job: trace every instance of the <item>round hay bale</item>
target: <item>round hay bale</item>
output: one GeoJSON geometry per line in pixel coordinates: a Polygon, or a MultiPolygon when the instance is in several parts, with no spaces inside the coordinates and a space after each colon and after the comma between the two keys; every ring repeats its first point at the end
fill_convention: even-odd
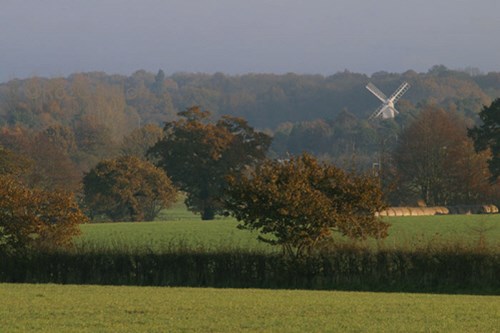
{"type": "Polygon", "coordinates": [[[400,207],[401,211],[402,209],[402,213],[403,215],[401,216],[411,216],[411,212],[410,207],[400,207]]]}
{"type": "Polygon", "coordinates": [[[496,205],[482,205],[481,208],[481,213],[490,214],[494,213],[498,213],[498,207],[494,206],[496,205]]]}
{"type": "Polygon", "coordinates": [[[418,207],[408,207],[408,209],[411,217],[412,216],[419,216],[420,212],[420,208],[418,207]]]}
{"type": "Polygon", "coordinates": [[[433,208],[431,207],[426,207],[422,209],[424,217],[425,216],[434,215],[434,213],[435,213],[433,208]]]}
{"type": "Polygon", "coordinates": [[[401,207],[393,207],[392,209],[396,217],[397,216],[399,217],[404,216],[403,213],[403,211],[401,207]]]}
{"type": "Polygon", "coordinates": [[[397,215],[396,214],[393,208],[391,207],[390,206],[387,210],[387,216],[393,217],[397,215]]]}
{"type": "Polygon", "coordinates": [[[411,207],[407,207],[407,211],[408,209],[409,216],[413,216],[413,209],[415,208],[411,207]]]}
{"type": "Polygon", "coordinates": [[[445,215],[449,214],[449,211],[447,207],[441,206],[437,206],[439,207],[435,207],[436,211],[436,214],[441,215],[445,215]]]}
{"type": "Polygon", "coordinates": [[[387,209],[385,209],[381,211],[376,213],[376,216],[382,217],[386,217],[388,216],[387,209]]]}
{"type": "Polygon", "coordinates": [[[481,213],[486,214],[487,214],[491,213],[491,209],[489,205],[482,205],[481,208],[481,213]]]}
{"type": "Polygon", "coordinates": [[[423,208],[419,207],[414,207],[416,208],[412,208],[412,216],[422,216],[424,215],[423,208]]]}

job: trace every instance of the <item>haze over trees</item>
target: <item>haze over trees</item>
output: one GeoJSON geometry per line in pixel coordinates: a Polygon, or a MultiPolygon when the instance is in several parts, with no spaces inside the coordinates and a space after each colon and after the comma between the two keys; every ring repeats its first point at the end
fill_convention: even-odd
{"type": "MultiPolygon", "coordinates": [[[[246,126],[255,128],[273,137],[267,157],[287,159],[307,151],[322,160],[362,171],[372,170],[381,176],[384,191],[392,204],[414,204],[417,191],[399,171],[392,159],[392,152],[398,145],[404,129],[409,129],[422,111],[429,109],[442,109],[462,120],[460,132],[481,120],[478,115],[482,108],[500,95],[500,73],[488,73],[457,71],[441,66],[435,66],[425,73],[410,71],[401,74],[381,72],[369,76],[345,71],[330,76],[286,74],[250,74],[237,76],[182,73],[167,75],[161,70],[155,74],[140,70],[129,76],[107,74],[98,72],[73,74],[65,78],[47,78],[35,77],[25,80],[12,80],[0,85],[0,145],[22,159],[27,172],[23,173],[23,183],[49,190],[61,189],[82,194],[81,178],[101,161],[123,155],[144,158],[147,150],[163,137],[162,126],[180,121],[179,112],[194,105],[200,105],[210,111],[213,122],[223,121],[221,115],[229,115],[231,120],[241,117],[248,122],[246,126]],[[392,120],[368,122],[367,118],[380,103],[363,87],[371,81],[388,94],[399,86],[402,81],[410,82],[411,88],[397,106],[402,113],[392,120]]],[[[428,202],[478,202],[487,197],[497,200],[490,195],[495,185],[483,186],[482,158],[474,154],[452,161],[463,166],[453,169],[470,170],[467,182],[463,175],[460,185],[468,184],[469,189],[448,187],[446,191],[460,194],[444,194],[446,198],[427,198],[428,202]],[[480,195],[476,184],[481,184],[480,195]]],[[[202,206],[200,201],[192,201],[191,207],[202,206]]],[[[448,157],[461,156],[457,153],[448,153],[448,157]]]]}

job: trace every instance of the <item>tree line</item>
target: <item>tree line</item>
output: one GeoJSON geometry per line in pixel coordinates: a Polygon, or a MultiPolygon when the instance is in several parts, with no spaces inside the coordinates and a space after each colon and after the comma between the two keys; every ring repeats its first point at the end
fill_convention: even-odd
{"type": "Polygon", "coordinates": [[[287,74],[283,75],[267,74],[251,74],[232,76],[221,74],[178,73],[167,76],[161,69],[155,74],[140,70],[129,76],[107,74],[99,72],[73,74],[65,78],[47,78],[35,77],[24,80],[15,79],[0,85],[0,125],[12,126],[19,124],[32,128],[44,128],[55,122],[64,125],[75,125],[80,122],[96,121],[107,127],[115,136],[140,124],[154,123],[159,124],[174,118],[177,113],[192,105],[202,105],[216,116],[231,115],[244,118],[253,126],[262,129],[274,129],[282,123],[321,119],[334,120],[342,110],[347,110],[360,119],[366,119],[378,105],[378,101],[364,88],[367,83],[372,82],[389,95],[405,80],[412,86],[398,107],[405,113],[410,113],[420,104],[433,104],[441,107],[452,108],[473,118],[484,105],[490,104],[492,100],[500,96],[500,73],[494,72],[485,74],[451,70],[443,66],[435,66],[425,73],[418,73],[410,70],[401,74],[397,73],[378,72],[370,76],[346,71],[327,76],[287,74]]]}
{"type": "MultiPolygon", "coordinates": [[[[226,94],[234,90],[223,75],[175,75],[168,79],[161,70],[155,76],[140,70],[128,81],[121,77],[94,73],[89,75],[77,74],[66,79],[34,79],[2,85],[2,107],[0,115],[4,124],[0,133],[0,171],[18,182],[20,198],[35,189],[57,193],[76,193],[81,208],[92,218],[104,217],[113,220],[152,220],[160,210],[171,203],[177,189],[186,192],[186,206],[208,220],[219,214],[233,214],[246,227],[255,228],[273,235],[270,239],[282,239],[284,248],[291,247],[299,252],[306,251],[329,235],[331,228],[353,237],[384,237],[386,225],[376,223],[374,212],[383,208],[385,203],[410,204],[420,200],[429,205],[445,205],[461,203],[482,203],[499,198],[495,167],[496,163],[495,128],[486,116],[497,107],[496,101],[476,114],[468,97],[443,107],[436,101],[428,100],[415,104],[406,99],[399,107],[403,115],[394,120],[370,122],[345,108],[330,118],[281,123],[275,130],[256,131],[246,119],[235,116],[241,109],[235,109],[232,115],[221,116],[195,106],[173,114],[172,82],[175,78],[182,87],[196,78],[202,81],[209,76],[226,94]],[[324,212],[312,202],[328,203],[329,208],[324,212]],[[269,193],[269,197],[258,205],[258,193],[269,193]],[[331,221],[325,225],[316,215],[321,212],[331,221]],[[474,126],[474,118],[480,118],[485,125],[468,130],[474,126]],[[295,206],[297,202],[309,203],[309,211],[295,206]],[[362,229],[353,231],[353,216],[362,229]],[[291,224],[298,228],[292,235],[288,234],[291,224]],[[269,213],[274,217],[274,222],[267,221],[269,213]],[[343,206],[338,202],[349,202],[348,208],[343,206]],[[267,165],[267,157],[276,160],[267,165]],[[260,205],[272,205],[266,210],[260,205]],[[156,124],[163,122],[163,129],[156,124]],[[257,193],[251,198],[246,194],[257,193]]],[[[457,85],[459,81],[492,86],[494,74],[473,76],[437,66],[424,75],[408,72],[401,75],[378,73],[370,79],[399,79],[405,76],[439,80],[457,85]]],[[[342,78],[343,90],[354,92],[364,76],[345,72],[328,79],[342,78]]],[[[476,89],[464,90],[462,96],[471,96],[476,89]]],[[[275,109],[271,108],[268,115],[271,125],[275,109]]],[[[290,80],[289,74],[279,80],[290,80]]]]}
{"type": "Polygon", "coordinates": [[[35,77],[24,80],[15,79],[0,85],[0,143],[3,147],[30,157],[34,168],[31,183],[43,183],[47,188],[62,187],[72,191],[77,190],[82,174],[102,160],[120,155],[123,151],[144,149],[135,144],[137,136],[146,136],[154,142],[165,122],[176,119],[178,113],[193,105],[199,105],[210,111],[214,120],[226,115],[246,119],[250,125],[274,137],[269,154],[279,159],[306,151],[337,164],[357,163],[358,168],[369,169],[378,157],[381,146],[391,144],[398,136],[401,128],[407,127],[425,107],[436,107],[455,112],[470,125],[479,121],[478,114],[482,107],[500,96],[500,73],[483,74],[476,71],[455,71],[442,66],[435,66],[425,73],[407,72],[401,74],[381,72],[369,76],[345,71],[330,76],[285,74],[250,74],[237,76],[182,73],[167,76],[161,69],[155,74],[140,70],[129,76],[100,73],[77,73],[64,78],[45,78],[35,77]],[[403,81],[410,82],[411,88],[397,106],[401,113],[396,119],[374,125],[366,120],[379,102],[363,87],[370,81],[389,94],[403,81]]]}

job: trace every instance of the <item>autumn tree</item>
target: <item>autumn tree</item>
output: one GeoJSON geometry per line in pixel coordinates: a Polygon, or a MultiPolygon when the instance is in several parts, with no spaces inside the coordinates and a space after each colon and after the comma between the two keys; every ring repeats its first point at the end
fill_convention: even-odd
{"type": "Polygon", "coordinates": [[[176,199],[176,190],[163,170],[159,169],[149,162],[145,161],[133,156],[124,156],[114,159],[102,161],[85,175],[83,179],[85,202],[93,215],[104,214],[114,221],[152,221],[161,210],[169,206],[176,199]]]}
{"type": "Polygon", "coordinates": [[[159,70],[156,76],[149,75],[143,71],[138,71],[128,78],[125,85],[125,94],[127,101],[127,105],[133,110],[137,112],[140,121],[144,123],[155,123],[159,124],[174,118],[176,113],[171,96],[166,88],[165,75],[163,71],[159,70]]]}
{"type": "Polygon", "coordinates": [[[474,127],[468,131],[468,135],[474,140],[475,147],[477,151],[484,151],[488,149],[491,151],[491,157],[488,161],[489,169],[492,175],[491,180],[494,181],[500,176],[500,98],[492,102],[491,106],[484,106],[479,114],[482,124],[474,127]]]}
{"type": "Polygon", "coordinates": [[[33,167],[29,176],[29,185],[41,187],[49,190],[54,189],[58,189],[76,193],[80,188],[82,173],[76,163],[72,158],[76,153],[76,144],[72,128],[56,125],[47,128],[35,134],[31,138],[31,144],[28,150],[24,152],[33,162],[33,167]]]}
{"type": "Polygon", "coordinates": [[[163,133],[162,128],[154,124],[148,124],[132,131],[131,133],[124,137],[122,143],[120,147],[120,151],[121,155],[128,156],[135,156],[139,158],[145,158],[148,150],[150,148],[154,145],[163,137],[163,133]]]}
{"type": "Polygon", "coordinates": [[[86,217],[80,210],[72,194],[58,191],[47,191],[40,189],[30,189],[10,176],[0,176],[0,247],[16,250],[37,247],[69,246],[73,237],[80,233],[79,224],[87,221],[86,217]]]}
{"type": "Polygon", "coordinates": [[[225,116],[215,123],[209,122],[210,113],[202,110],[198,107],[193,107],[177,114],[182,118],[176,121],[167,122],[164,128],[164,138],[151,148],[149,156],[158,161],[157,165],[165,170],[179,188],[187,193],[186,205],[190,210],[201,213],[202,220],[212,220],[216,214],[222,212],[223,208],[222,198],[226,184],[225,176],[230,173],[240,173],[248,167],[254,165],[264,158],[271,141],[270,137],[265,134],[254,131],[243,119],[225,116]]]}
{"type": "Polygon", "coordinates": [[[9,175],[18,176],[22,174],[27,172],[32,166],[31,160],[28,159],[7,149],[3,148],[0,144],[0,175],[9,175]]]}
{"type": "Polygon", "coordinates": [[[337,232],[354,239],[364,239],[368,237],[382,238],[387,235],[388,225],[375,216],[376,212],[384,208],[381,189],[377,180],[371,177],[350,174],[332,165],[320,163],[310,155],[304,154],[298,157],[283,161],[269,160],[250,172],[239,176],[230,176],[226,207],[235,218],[242,223],[240,228],[260,231],[259,240],[270,244],[282,246],[285,253],[296,256],[304,255],[314,249],[319,243],[332,237],[332,232],[337,232]]]}
{"type": "Polygon", "coordinates": [[[472,145],[466,134],[466,123],[455,114],[438,108],[428,107],[421,112],[415,120],[401,134],[393,157],[401,185],[407,192],[414,193],[428,205],[444,205],[470,203],[480,201],[487,185],[486,154],[476,155],[472,145]]]}
{"type": "Polygon", "coordinates": [[[42,187],[49,190],[54,189],[64,190],[70,192],[76,192],[80,189],[81,173],[76,162],[72,159],[76,154],[76,148],[73,131],[68,127],[58,125],[54,125],[40,131],[31,131],[25,128],[4,128],[0,133],[0,143],[12,152],[16,152],[14,155],[23,160],[24,169],[22,173],[24,182],[30,186],[42,187]]]}

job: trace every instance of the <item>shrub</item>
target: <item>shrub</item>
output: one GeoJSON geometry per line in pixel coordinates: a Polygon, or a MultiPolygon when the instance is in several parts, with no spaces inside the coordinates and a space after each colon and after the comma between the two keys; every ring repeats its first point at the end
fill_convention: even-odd
{"type": "Polygon", "coordinates": [[[132,221],[153,220],[161,210],[171,204],[176,199],[176,190],[165,173],[151,163],[132,156],[125,156],[114,159],[102,161],[83,178],[85,202],[93,214],[105,214],[114,221],[132,221]]]}
{"type": "Polygon", "coordinates": [[[80,233],[79,224],[87,221],[86,217],[80,210],[72,194],[56,191],[47,191],[39,189],[30,189],[10,176],[0,176],[0,248],[14,250],[33,247],[70,246],[72,237],[80,233]]]}

